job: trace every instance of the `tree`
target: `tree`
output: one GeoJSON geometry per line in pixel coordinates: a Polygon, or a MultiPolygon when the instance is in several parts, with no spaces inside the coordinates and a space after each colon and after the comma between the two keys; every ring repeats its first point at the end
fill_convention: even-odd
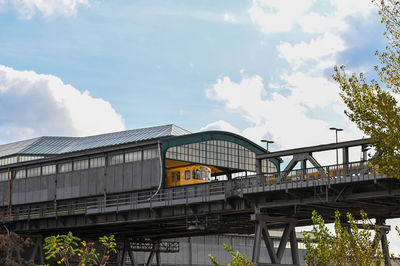
{"type": "Polygon", "coordinates": [[[350,213],[346,213],[347,224],[343,225],[341,222],[341,216],[339,211],[335,211],[334,232],[330,232],[321,216],[314,210],[312,214],[313,228],[311,233],[305,233],[304,240],[307,252],[305,258],[307,265],[360,265],[377,265],[384,259],[380,247],[380,230],[379,226],[373,226],[371,231],[371,226],[366,213],[361,212],[361,221],[356,221],[350,213]]]}
{"type": "Polygon", "coordinates": [[[339,83],[341,90],[340,95],[349,109],[345,112],[351,121],[355,122],[358,128],[372,138],[372,143],[380,155],[372,161],[376,166],[377,171],[388,176],[400,179],[400,107],[396,99],[400,94],[400,2],[396,0],[383,0],[379,2],[372,0],[380,9],[381,23],[385,23],[386,29],[385,34],[388,44],[383,52],[376,52],[381,65],[374,67],[380,79],[380,83],[374,80],[367,82],[363,73],[348,75],[345,71],[345,67],[335,67],[335,72],[333,78],[339,83]]]}
{"type": "MultiPolygon", "coordinates": [[[[245,255],[242,254],[238,251],[234,252],[232,248],[232,247],[229,246],[225,244],[222,246],[231,254],[232,258],[232,262],[227,264],[229,265],[227,266],[256,266],[256,264],[255,264],[246,258],[245,255]]],[[[212,262],[214,266],[220,266],[220,264],[217,258],[209,254],[210,261],[212,262]]]]}
{"type": "Polygon", "coordinates": [[[112,253],[116,253],[116,244],[114,236],[115,235],[100,237],[99,241],[103,247],[103,253],[101,257],[94,247],[96,243],[83,241],[70,232],[66,235],[61,235],[46,237],[44,240],[44,248],[46,251],[46,259],[56,259],[58,264],[70,265],[73,262],[78,262],[79,265],[105,265],[109,260],[112,253]]]}
{"type": "Polygon", "coordinates": [[[21,265],[34,265],[33,261],[28,261],[23,258],[18,256],[18,254],[23,254],[24,248],[32,246],[34,244],[30,238],[25,238],[13,232],[4,232],[0,234],[0,265],[16,266],[21,265]]]}

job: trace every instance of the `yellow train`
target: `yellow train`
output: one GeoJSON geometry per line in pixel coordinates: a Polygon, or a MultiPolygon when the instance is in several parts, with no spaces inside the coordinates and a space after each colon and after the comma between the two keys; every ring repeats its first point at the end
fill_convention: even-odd
{"type": "Polygon", "coordinates": [[[211,170],[209,167],[202,165],[192,165],[188,166],[172,168],[166,170],[166,186],[170,187],[171,186],[176,186],[194,184],[201,183],[210,182],[211,176],[211,170]]]}

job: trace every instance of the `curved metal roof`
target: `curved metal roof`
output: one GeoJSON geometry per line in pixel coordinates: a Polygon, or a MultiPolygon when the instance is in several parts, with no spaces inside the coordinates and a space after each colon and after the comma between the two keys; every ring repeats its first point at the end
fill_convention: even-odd
{"type": "Polygon", "coordinates": [[[7,157],[13,155],[54,155],[79,151],[98,148],[134,142],[138,142],[148,140],[171,136],[178,136],[188,134],[192,133],[191,132],[172,124],[168,125],[145,128],[124,131],[104,134],[84,137],[58,137],[46,136],[22,141],[1,145],[0,146],[0,157],[7,157]]]}

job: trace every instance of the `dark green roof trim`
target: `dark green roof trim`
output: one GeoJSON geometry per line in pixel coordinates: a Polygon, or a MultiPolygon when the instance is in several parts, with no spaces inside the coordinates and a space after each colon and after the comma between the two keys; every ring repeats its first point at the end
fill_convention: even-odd
{"type": "MultiPolygon", "coordinates": [[[[253,142],[248,139],[236,134],[230,132],[222,131],[205,131],[196,133],[178,136],[169,137],[161,139],[160,141],[162,145],[162,151],[163,159],[165,159],[165,154],[168,148],[182,145],[200,142],[210,140],[223,140],[232,142],[240,145],[254,152],[258,155],[267,153],[267,150],[253,142]]],[[[282,158],[276,157],[278,158],[271,158],[270,161],[274,163],[279,171],[282,158]]]]}

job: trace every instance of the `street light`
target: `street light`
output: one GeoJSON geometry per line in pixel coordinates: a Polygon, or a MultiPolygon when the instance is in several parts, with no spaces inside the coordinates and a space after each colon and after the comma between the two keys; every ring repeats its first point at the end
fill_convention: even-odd
{"type": "Polygon", "coordinates": [[[269,144],[275,143],[274,142],[274,141],[263,139],[262,138],[261,142],[265,142],[266,144],[266,149],[268,152],[268,148],[269,144]]]}
{"type": "MultiPolygon", "coordinates": [[[[336,143],[338,143],[338,133],[339,131],[343,131],[343,129],[339,128],[332,127],[328,129],[333,130],[334,130],[336,135],[336,143]]],[[[337,170],[338,172],[338,149],[336,149],[336,158],[337,170]]],[[[338,174],[337,172],[336,174],[338,174]]]]}

